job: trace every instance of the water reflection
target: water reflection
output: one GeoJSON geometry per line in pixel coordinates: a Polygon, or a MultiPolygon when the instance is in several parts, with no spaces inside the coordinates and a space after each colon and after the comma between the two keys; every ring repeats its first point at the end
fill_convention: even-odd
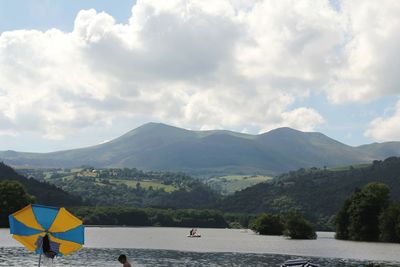
{"type": "MultiPolygon", "coordinates": [[[[162,250],[138,249],[107,249],[85,248],[70,256],[58,258],[55,261],[53,266],[98,266],[106,267],[119,266],[117,260],[118,254],[127,254],[134,266],[187,266],[191,267],[200,266],[208,266],[212,267],[221,266],[277,266],[286,260],[296,258],[295,256],[278,255],[243,253],[204,253],[162,250]]],[[[0,248],[0,266],[34,266],[37,264],[38,256],[33,254],[22,248],[11,247],[3,248],[0,248]]],[[[327,267],[352,267],[367,266],[372,262],[363,261],[336,259],[310,258],[315,262],[327,267]]],[[[379,267],[390,267],[399,266],[394,263],[380,263],[379,267]]]]}

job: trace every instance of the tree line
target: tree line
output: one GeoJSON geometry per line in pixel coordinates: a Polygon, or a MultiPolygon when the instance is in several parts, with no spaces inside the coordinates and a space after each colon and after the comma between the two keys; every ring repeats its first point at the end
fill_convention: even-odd
{"type": "Polygon", "coordinates": [[[83,220],[84,224],[89,225],[112,225],[135,226],[155,226],[178,227],[191,227],[214,228],[225,228],[229,227],[229,222],[225,219],[223,214],[219,211],[203,209],[165,209],[145,208],[123,207],[77,207],[71,209],[72,212],[83,220]]]}
{"type": "Polygon", "coordinates": [[[294,211],[286,214],[276,214],[264,213],[259,216],[253,220],[250,224],[250,228],[257,233],[264,235],[283,235],[292,239],[316,239],[317,237],[314,227],[309,221],[304,218],[303,214],[294,211]]]}
{"type": "Polygon", "coordinates": [[[335,221],[336,231],[336,238],[345,240],[364,241],[400,242],[400,203],[390,199],[390,189],[386,184],[380,183],[370,183],[361,189],[357,189],[344,203],[336,215],[335,221]]]}
{"type": "MultiPolygon", "coordinates": [[[[207,209],[179,209],[120,207],[112,206],[108,207],[78,206],[68,208],[73,214],[82,219],[85,225],[110,225],[133,226],[151,226],[184,227],[221,228],[234,227],[238,225],[240,227],[247,226],[250,219],[248,215],[242,214],[225,214],[220,211],[207,209]]],[[[36,198],[28,194],[21,183],[14,181],[2,181],[0,184],[0,227],[8,227],[8,215],[28,205],[36,202],[36,198]]]]}

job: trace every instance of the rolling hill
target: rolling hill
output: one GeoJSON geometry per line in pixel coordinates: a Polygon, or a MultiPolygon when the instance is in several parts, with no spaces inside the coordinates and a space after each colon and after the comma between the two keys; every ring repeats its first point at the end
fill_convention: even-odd
{"type": "Polygon", "coordinates": [[[32,178],[27,178],[19,174],[12,168],[0,162],[0,181],[16,181],[22,184],[25,188],[28,194],[34,196],[37,204],[49,205],[54,206],[75,206],[84,204],[80,197],[76,197],[57,187],[46,182],[41,182],[36,180],[32,178]]]}
{"type": "Polygon", "coordinates": [[[354,147],[343,144],[320,133],[312,132],[303,132],[288,128],[279,128],[260,135],[252,135],[222,130],[208,131],[191,131],[159,123],[148,123],[129,132],[109,142],[91,147],[48,153],[28,153],[12,151],[0,152],[0,161],[16,166],[55,167],[73,167],[85,165],[96,167],[134,167],[146,170],[183,172],[193,175],[204,176],[238,174],[246,175],[255,174],[273,175],[301,168],[346,165],[370,162],[376,159],[383,159],[387,157],[400,155],[400,142],[365,145],[360,147],[354,147]]]}
{"type": "MultiPolygon", "coordinates": [[[[45,184],[61,189],[72,195],[82,199],[88,205],[96,206],[147,207],[170,208],[207,208],[214,207],[219,199],[219,195],[209,187],[198,180],[183,174],[167,172],[144,172],[135,168],[131,169],[126,168],[120,169],[115,168],[109,169],[76,168],[70,169],[66,168],[50,169],[45,169],[35,168],[33,169],[18,169],[18,172],[28,177],[33,177],[38,180],[46,182],[45,184]]],[[[40,184],[37,180],[31,179],[36,183],[40,184]]]]}
{"type": "Polygon", "coordinates": [[[315,223],[317,223],[320,229],[327,229],[328,223],[344,202],[357,188],[362,188],[367,184],[373,182],[380,182],[388,185],[391,190],[391,196],[393,200],[400,201],[400,158],[396,157],[390,157],[383,161],[374,161],[372,164],[361,166],[350,167],[342,170],[310,168],[312,169],[302,169],[283,174],[268,182],[258,184],[235,193],[225,198],[220,204],[220,208],[225,211],[232,212],[244,212],[256,214],[262,212],[287,212],[293,209],[299,210],[315,223]]]}
{"type": "Polygon", "coordinates": [[[260,183],[268,181],[274,178],[268,176],[254,175],[247,176],[243,175],[229,175],[231,176],[213,177],[203,181],[215,191],[223,195],[229,195],[260,183]]]}

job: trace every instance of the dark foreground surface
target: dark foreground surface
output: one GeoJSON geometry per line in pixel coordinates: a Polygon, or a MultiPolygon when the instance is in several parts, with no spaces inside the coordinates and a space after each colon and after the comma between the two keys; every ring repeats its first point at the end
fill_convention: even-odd
{"type": "MultiPolygon", "coordinates": [[[[104,267],[121,266],[116,260],[119,254],[127,254],[133,266],[272,266],[277,267],[283,262],[289,259],[298,258],[295,256],[243,253],[203,253],[166,250],[138,249],[113,249],[85,248],[70,256],[55,259],[53,265],[41,265],[44,266],[91,266],[104,267]]],[[[38,256],[27,251],[26,249],[18,247],[4,247],[0,249],[0,266],[37,266],[38,256]]],[[[386,267],[399,266],[399,263],[363,261],[338,259],[318,258],[307,257],[314,262],[327,267],[344,267],[373,266],[386,267]]]]}

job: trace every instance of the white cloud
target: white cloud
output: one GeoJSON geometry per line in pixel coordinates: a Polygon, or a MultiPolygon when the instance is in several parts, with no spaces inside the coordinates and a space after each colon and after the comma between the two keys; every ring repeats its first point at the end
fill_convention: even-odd
{"type": "Polygon", "coordinates": [[[372,1],[356,0],[342,2],[343,20],[346,24],[346,30],[347,40],[343,47],[343,54],[341,58],[341,63],[334,73],[330,84],[327,85],[327,89],[330,100],[335,103],[356,102],[366,102],[384,95],[393,95],[399,93],[400,83],[400,77],[397,72],[400,68],[400,55],[397,50],[400,46],[400,2],[396,0],[372,1]]]}
{"type": "Polygon", "coordinates": [[[239,130],[250,129],[269,129],[279,126],[289,126],[304,130],[312,130],[325,121],[317,111],[306,107],[291,108],[297,100],[307,98],[310,91],[324,89],[331,100],[336,103],[369,99],[376,95],[393,93],[397,85],[394,69],[397,65],[392,60],[398,33],[395,7],[391,12],[390,5],[396,6],[395,1],[387,1],[388,8],[370,8],[370,1],[359,2],[359,10],[350,4],[343,6],[343,12],[334,11],[328,0],[290,0],[246,1],[140,0],[132,7],[132,16],[127,24],[117,24],[112,16],[92,10],[81,11],[77,15],[72,33],[54,29],[44,32],[29,30],[3,32],[0,37],[0,133],[37,132],[48,138],[58,139],[87,127],[109,127],[117,117],[139,117],[144,116],[194,129],[227,128],[239,130]],[[380,20],[379,27],[370,30],[365,9],[379,17],[384,15],[387,20],[380,20]],[[380,42],[373,33],[380,32],[380,42]],[[377,94],[376,86],[384,87],[377,94]],[[362,75],[366,71],[375,75],[362,75]]]}
{"type": "Polygon", "coordinates": [[[286,126],[288,125],[300,130],[307,131],[311,131],[315,129],[318,125],[323,123],[324,121],[320,114],[313,109],[309,108],[299,108],[291,111],[282,113],[283,120],[284,122],[281,126],[286,126]]]}
{"type": "Polygon", "coordinates": [[[373,120],[370,124],[368,128],[365,132],[365,136],[372,138],[379,141],[396,140],[400,140],[400,101],[398,101],[395,107],[392,115],[384,117],[379,117],[373,120]]]}

